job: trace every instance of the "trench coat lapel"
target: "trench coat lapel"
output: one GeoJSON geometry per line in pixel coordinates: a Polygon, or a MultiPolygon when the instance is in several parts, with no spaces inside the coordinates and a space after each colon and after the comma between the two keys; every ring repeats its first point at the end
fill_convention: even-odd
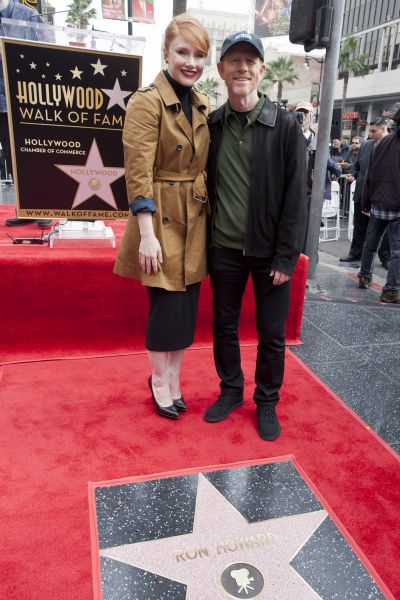
{"type": "Polygon", "coordinates": [[[180,102],[171,86],[165,76],[163,72],[160,72],[155,79],[155,83],[164,102],[166,106],[176,106],[176,122],[190,142],[193,146],[193,134],[192,129],[181,108],[180,102]]]}
{"type": "Polygon", "coordinates": [[[207,109],[208,107],[204,104],[203,99],[199,95],[195,89],[192,90],[192,119],[193,137],[196,131],[199,126],[204,127],[207,117],[207,109]]]}
{"type": "Polygon", "coordinates": [[[177,123],[192,145],[193,145],[193,131],[182,109],[177,113],[176,120],[177,123]]]}

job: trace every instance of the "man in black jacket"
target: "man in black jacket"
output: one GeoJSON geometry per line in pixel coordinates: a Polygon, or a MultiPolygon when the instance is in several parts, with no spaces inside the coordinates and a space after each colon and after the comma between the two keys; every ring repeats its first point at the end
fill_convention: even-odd
{"type": "MultiPolygon", "coordinates": [[[[379,143],[384,137],[388,135],[387,124],[387,119],[383,118],[378,118],[371,122],[369,131],[371,139],[364,142],[361,146],[357,160],[351,172],[347,177],[347,181],[351,184],[356,179],[356,185],[353,198],[354,206],[354,224],[352,240],[348,255],[340,258],[339,262],[351,262],[360,260],[364,244],[369,221],[369,217],[361,211],[361,200],[365,176],[368,168],[369,160],[374,144],[379,143]]],[[[391,252],[385,249],[389,244],[385,244],[385,246],[380,253],[381,263],[386,263],[388,259],[387,254],[391,252]]]]}
{"type": "Polygon", "coordinates": [[[385,137],[375,146],[371,155],[362,195],[362,209],[365,214],[371,214],[363,250],[360,271],[358,275],[360,288],[367,288],[372,278],[374,257],[380,241],[387,228],[389,234],[390,250],[387,279],[380,298],[383,303],[400,303],[400,124],[397,131],[385,137]]]}
{"type": "Polygon", "coordinates": [[[356,179],[356,185],[353,197],[354,207],[354,212],[353,221],[354,225],[351,245],[348,255],[340,258],[340,262],[351,262],[360,260],[365,239],[365,236],[369,220],[368,216],[362,213],[361,208],[361,198],[363,185],[366,172],[368,167],[369,157],[373,147],[373,140],[367,140],[361,146],[358,158],[350,174],[347,175],[347,180],[350,185],[356,179]]]}
{"type": "Polygon", "coordinates": [[[295,116],[279,108],[256,90],[265,73],[264,54],[261,40],[253,34],[239,32],[228,36],[223,43],[218,70],[227,87],[229,99],[227,103],[212,113],[209,118],[211,140],[208,169],[208,187],[211,207],[209,265],[213,293],[214,323],[214,357],[222,391],[217,400],[205,413],[205,419],[210,422],[221,421],[243,403],[243,375],[241,364],[238,330],[242,298],[250,273],[253,281],[256,304],[256,319],[259,342],[255,378],[254,399],[257,405],[258,431],[263,440],[273,440],[279,436],[280,427],[275,408],[283,378],[285,343],[285,323],[288,313],[291,277],[303,243],[306,218],[306,151],[303,133],[295,116]]]}

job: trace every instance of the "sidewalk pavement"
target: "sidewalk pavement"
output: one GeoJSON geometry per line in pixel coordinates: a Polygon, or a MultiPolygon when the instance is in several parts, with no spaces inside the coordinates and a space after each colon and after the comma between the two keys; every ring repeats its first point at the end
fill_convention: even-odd
{"type": "MultiPolygon", "coordinates": [[[[367,289],[359,289],[357,275],[361,263],[339,263],[339,256],[347,256],[350,245],[346,231],[342,230],[341,240],[320,243],[317,270],[317,286],[307,289],[302,322],[301,335],[302,345],[290,348],[306,365],[364,421],[366,428],[371,428],[395,451],[400,453],[400,385],[398,375],[398,368],[400,357],[400,304],[380,303],[380,291],[386,280],[387,271],[376,260],[372,286],[367,289]]],[[[327,414],[327,427],[329,427],[329,414],[327,414]]]]}
{"type": "MultiPolygon", "coordinates": [[[[347,229],[341,229],[340,240],[320,243],[319,248],[319,265],[328,265],[338,271],[344,273],[350,270],[357,274],[360,266],[360,260],[353,263],[343,263],[339,261],[339,257],[348,255],[350,247],[351,241],[347,239],[347,229]]],[[[379,260],[378,256],[376,256],[374,267],[373,281],[381,287],[386,283],[387,270],[384,269],[379,260]]],[[[318,278],[318,266],[317,268],[317,280],[318,278]]]]}

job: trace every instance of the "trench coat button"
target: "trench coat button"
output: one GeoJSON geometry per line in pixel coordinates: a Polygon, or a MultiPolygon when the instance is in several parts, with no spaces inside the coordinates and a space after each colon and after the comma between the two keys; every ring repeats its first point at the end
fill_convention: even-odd
{"type": "Polygon", "coordinates": [[[172,186],[176,183],[174,181],[170,181],[168,182],[170,186],[172,186]]]}
{"type": "Polygon", "coordinates": [[[169,218],[165,216],[162,218],[162,223],[164,224],[169,222],[169,218]]]}
{"type": "Polygon", "coordinates": [[[183,148],[184,147],[180,144],[179,143],[176,147],[177,152],[178,151],[181,151],[183,148]]]}
{"type": "Polygon", "coordinates": [[[204,213],[204,211],[202,210],[199,211],[199,216],[202,216],[204,213]]]}

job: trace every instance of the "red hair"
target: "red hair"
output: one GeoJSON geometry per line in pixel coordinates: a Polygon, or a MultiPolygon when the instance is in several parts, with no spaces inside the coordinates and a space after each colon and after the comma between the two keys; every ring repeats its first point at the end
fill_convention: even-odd
{"type": "Polygon", "coordinates": [[[184,13],[176,17],[170,22],[165,31],[164,38],[164,53],[168,50],[169,46],[174,39],[179,35],[183,37],[197,49],[207,55],[210,47],[210,43],[208,33],[200,22],[196,19],[184,13]]]}

